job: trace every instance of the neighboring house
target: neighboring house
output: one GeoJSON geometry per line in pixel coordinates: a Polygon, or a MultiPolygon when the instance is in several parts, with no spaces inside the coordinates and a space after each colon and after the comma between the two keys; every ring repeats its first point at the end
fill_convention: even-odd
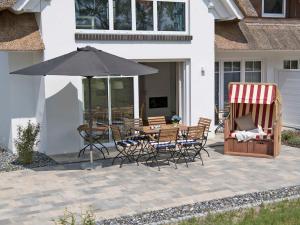
{"type": "Polygon", "coordinates": [[[223,107],[227,100],[227,86],[230,81],[262,82],[272,82],[278,83],[282,93],[283,101],[283,116],[284,124],[288,126],[300,128],[300,106],[299,101],[300,93],[299,89],[300,83],[300,1],[296,0],[235,0],[236,4],[239,8],[243,15],[243,19],[236,17],[229,21],[217,20],[215,24],[216,34],[216,54],[215,73],[217,88],[215,89],[216,93],[216,103],[223,107]]]}
{"type": "MultiPolygon", "coordinates": [[[[99,49],[155,67],[160,70],[159,74],[139,78],[135,77],[119,78],[96,78],[93,83],[93,107],[98,122],[118,124],[122,117],[142,117],[178,114],[183,117],[183,122],[187,124],[196,124],[200,116],[214,118],[215,94],[218,105],[224,106],[224,91],[229,80],[246,80],[250,76],[252,81],[267,81],[274,82],[275,71],[287,60],[284,65],[294,68],[295,64],[294,60],[299,59],[299,38],[289,36],[297,34],[290,27],[298,27],[295,20],[277,19],[282,25],[278,28],[268,24],[277,22],[269,18],[266,26],[280,30],[273,35],[268,32],[253,34],[265,25],[265,19],[259,18],[260,12],[248,1],[220,0],[15,0],[0,0],[0,77],[2,112],[0,116],[0,142],[14,150],[13,140],[16,136],[17,125],[26,123],[29,119],[41,123],[41,139],[40,150],[49,154],[55,154],[78,151],[83,143],[75,128],[85,120],[86,80],[80,77],[24,77],[8,75],[11,71],[73,51],[78,47],[90,45],[99,49]],[[251,70],[245,72],[245,65],[248,65],[251,70]],[[251,31],[244,33],[243,26],[251,31]],[[277,44],[272,41],[266,42],[273,37],[277,44]],[[284,38],[292,44],[285,44],[284,38]],[[214,81],[214,73],[218,80],[214,81]]],[[[111,141],[111,137],[107,135],[105,142],[111,141]]]]}

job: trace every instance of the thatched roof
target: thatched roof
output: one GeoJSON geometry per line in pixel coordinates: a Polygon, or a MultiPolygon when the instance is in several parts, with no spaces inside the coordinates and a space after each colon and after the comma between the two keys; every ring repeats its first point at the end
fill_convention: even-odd
{"type": "Polygon", "coordinates": [[[244,15],[244,16],[249,17],[258,17],[258,14],[256,10],[253,5],[252,6],[251,0],[235,0],[235,1],[237,5],[240,9],[244,15]]]}
{"type": "Polygon", "coordinates": [[[16,0],[0,0],[0,11],[3,10],[7,9],[13,6],[16,2],[16,0]]]}
{"type": "Polygon", "coordinates": [[[216,48],[220,50],[300,50],[300,27],[299,20],[281,19],[251,19],[249,18],[239,22],[236,21],[232,22],[217,22],[216,25],[215,38],[216,48]]]}
{"type": "Polygon", "coordinates": [[[38,26],[36,22],[35,15],[32,13],[28,13],[16,15],[7,10],[0,12],[0,50],[9,51],[33,51],[40,50],[44,49],[44,47],[39,30],[38,26]]]}

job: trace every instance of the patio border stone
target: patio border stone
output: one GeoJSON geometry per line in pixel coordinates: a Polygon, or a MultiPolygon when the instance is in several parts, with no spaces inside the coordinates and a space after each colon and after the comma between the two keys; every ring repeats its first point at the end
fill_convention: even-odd
{"type": "Polygon", "coordinates": [[[300,185],[296,185],[298,186],[293,186],[277,189],[240,195],[207,201],[200,202],[192,204],[188,204],[170,208],[142,213],[130,216],[126,216],[103,220],[97,222],[97,225],[123,225],[128,224],[132,225],[149,224],[153,225],[174,223],[194,217],[198,217],[207,215],[207,213],[211,213],[222,212],[241,209],[244,208],[254,207],[264,203],[266,204],[283,200],[300,198],[300,185]]]}

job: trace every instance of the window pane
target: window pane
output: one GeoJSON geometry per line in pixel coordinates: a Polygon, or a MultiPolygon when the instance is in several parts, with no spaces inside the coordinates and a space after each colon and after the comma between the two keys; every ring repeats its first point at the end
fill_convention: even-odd
{"type": "Polygon", "coordinates": [[[284,60],[284,69],[290,69],[291,68],[290,65],[290,60],[284,60]]]}
{"type": "Polygon", "coordinates": [[[254,61],[254,71],[261,71],[261,61],[254,61]]]}
{"type": "Polygon", "coordinates": [[[233,62],[233,71],[240,71],[240,62],[233,62]]]}
{"type": "Polygon", "coordinates": [[[240,72],[225,72],[224,75],[224,104],[228,103],[228,84],[231,82],[240,82],[240,72]]]}
{"type": "Polygon", "coordinates": [[[248,61],[250,62],[246,62],[245,65],[246,71],[253,71],[254,66],[254,62],[252,61],[248,61]]]}
{"type": "Polygon", "coordinates": [[[224,62],[224,69],[225,73],[227,71],[232,71],[232,62],[224,62]]]}
{"type": "Polygon", "coordinates": [[[245,75],[245,81],[248,82],[261,82],[261,72],[246,72],[245,75]]]}
{"type": "Polygon", "coordinates": [[[145,1],[137,0],[136,3],[136,24],[137,30],[153,30],[153,2],[151,1],[145,1]]]}
{"type": "MultiPolygon", "coordinates": [[[[103,124],[109,124],[108,107],[108,80],[103,78],[93,78],[91,82],[91,89],[92,97],[91,95],[92,102],[93,124],[94,122],[93,126],[95,126],[103,124]]],[[[84,123],[88,123],[89,116],[88,111],[89,102],[88,93],[88,81],[85,77],[82,81],[83,85],[84,97],[84,123]]],[[[108,134],[104,134],[101,140],[101,141],[106,142],[108,142],[109,136],[108,138],[108,134]]]]}
{"type": "Polygon", "coordinates": [[[181,2],[163,2],[159,1],[157,2],[158,12],[158,30],[161,31],[185,31],[185,3],[181,2]]]}
{"type": "Polygon", "coordinates": [[[114,12],[114,30],[131,30],[132,28],[132,23],[131,4],[131,0],[113,0],[114,12]]]}
{"type": "Polygon", "coordinates": [[[134,96],[133,89],[133,78],[114,78],[110,80],[111,84],[111,102],[112,110],[111,108],[112,114],[112,124],[122,124],[124,118],[128,118],[132,119],[134,116],[134,99],[133,94],[134,96]]]}
{"type": "Polygon", "coordinates": [[[298,69],[298,61],[297,60],[293,60],[292,62],[291,60],[291,69],[298,69]]]}
{"type": "Polygon", "coordinates": [[[264,0],[264,13],[277,14],[282,14],[283,12],[283,1],[285,0],[264,0]]]}
{"type": "Polygon", "coordinates": [[[76,14],[76,28],[79,29],[109,29],[109,23],[108,4],[108,0],[76,0],[75,4],[76,14]]]}

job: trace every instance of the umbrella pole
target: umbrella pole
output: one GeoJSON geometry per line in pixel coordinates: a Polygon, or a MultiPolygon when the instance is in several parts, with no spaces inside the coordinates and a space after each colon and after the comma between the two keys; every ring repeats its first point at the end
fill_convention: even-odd
{"type": "Polygon", "coordinates": [[[88,76],[90,77],[87,77],[88,81],[88,92],[89,108],[89,138],[90,154],[90,158],[91,168],[93,168],[93,149],[92,142],[93,144],[92,135],[92,127],[93,123],[92,114],[92,98],[91,87],[91,83],[92,77],[88,76]]]}

